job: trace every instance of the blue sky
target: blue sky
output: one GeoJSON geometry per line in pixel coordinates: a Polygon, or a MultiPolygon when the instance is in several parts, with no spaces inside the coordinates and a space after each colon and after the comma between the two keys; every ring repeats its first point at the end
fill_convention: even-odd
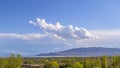
{"type": "Polygon", "coordinates": [[[120,10],[119,5],[120,7],[119,0],[114,0],[116,1],[110,0],[59,0],[50,0],[52,1],[46,0],[25,0],[27,1],[21,0],[11,0],[13,1],[5,0],[1,0],[0,3],[0,19],[1,23],[0,27],[1,27],[0,31],[3,32],[13,32],[18,33],[29,32],[33,32],[37,29],[31,27],[28,23],[29,20],[34,19],[37,17],[43,18],[47,20],[49,22],[51,22],[55,24],[58,21],[65,25],[71,24],[75,26],[85,27],[91,30],[98,29],[118,29],[119,27],[120,10]],[[11,27],[11,26],[15,25],[13,26],[15,27],[11,27]],[[104,26],[107,25],[109,26],[104,26]],[[10,27],[10,30],[9,28],[10,27]],[[22,27],[24,28],[21,28],[22,27]]]}
{"type": "MultiPolygon", "coordinates": [[[[120,1],[118,0],[0,0],[0,48],[1,52],[14,53],[18,53],[26,55],[36,54],[40,53],[58,51],[68,49],[75,47],[81,47],[92,46],[99,47],[103,46],[108,47],[120,47],[119,45],[119,41],[120,39],[118,38],[120,33],[120,7],[120,1]],[[64,30],[62,27],[63,31],[69,29],[69,25],[72,25],[73,29],[70,29],[74,31],[75,32],[69,32],[71,33],[68,37],[66,32],[62,32],[62,36],[59,31],[54,31],[49,24],[50,23],[55,26],[56,22],[60,22],[60,26],[65,26],[64,30]],[[41,19],[45,19],[45,25],[47,22],[48,26],[44,27],[43,26],[38,24],[43,22],[40,21],[37,23],[36,17],[37,18],[41,19]],[[29,35],[30,39],[32,38],[32,40],[28,40],[27,41],[25,37],[27,37],[27,40],[29,35]],[[33,22],[31,26],[29,22],[29,21],[33,22]],[[80,29],[79,29],[75,28],[75,26],[79,27],[80,29]],[[90,34],[89,35],[86,31],[90,32],[90,34]],[[96,43],[93,41],[97,39],[96,43]],[[46,29],[44,30],[40,29],[42,28],[46,29]],[[81,32],[85,30],[85,33],[81,32]],[[33,25],[33,23],[35,24],[37,25],[33,25]],[[36,36],[38,37],[36,40],[36,36]],[[87,41],[85,40],[83,39],[87,39],[87,41]],[[81,29],[81,28],[85,28],[83,29],[81,29]],[[70,37],[70,39],[67,38],[70,37]],[[41,38],[42,35],[42,40],[41,38]],[[92,38],[94,37],[95,39],[92,38]]],[[[57,28],[56,26],[55,29],[57,28]]]]}

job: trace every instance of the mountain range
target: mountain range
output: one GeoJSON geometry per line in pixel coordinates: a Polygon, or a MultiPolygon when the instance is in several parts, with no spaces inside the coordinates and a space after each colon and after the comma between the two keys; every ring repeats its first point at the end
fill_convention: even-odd
{"type": "Polygon", "coordinates": [[[109,56],[120,55],[120,49],[118,48],[110,48],[96,47],[89,47],[85,48],[75,48],[63,51],[58,52],[54,52],[48,53],[39,54],[36,56],[62,56],[64,57],[69,56],[67,57],[73,56],[79,57],[83,57],[87,56],[85,57],[96,56],[100,56],[105,55],[109,56]]]}

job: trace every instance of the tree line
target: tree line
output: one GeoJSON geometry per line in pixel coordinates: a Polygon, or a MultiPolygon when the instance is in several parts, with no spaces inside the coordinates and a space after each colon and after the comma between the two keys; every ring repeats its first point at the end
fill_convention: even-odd
{"type": "Polygon", "coordinates": [[[70,62],[66,63],[63,63],[61,64],[56,61],[53,61],[46,63],[44,68],[120,68],[120,56],[115,56],[110,59],[107,58],[107,56],[102,56],[102,57],[94,59],[90,58],[86,58],[86,59],[82,61],[78,61],[74,62],[74,60],[70,62]]]}
{"type": "MultiPolygon", "coordinates": [[[[11,55],[10,57],[2,58],[1,56],[0,61],[0,68],[22,68],[21,65],[24,64],[44,64],[44,67],[42,68],[120,68],[120,56],[115,56],[109,57],[109,56],[93,57],[50,57],[52,58],[48,57],[44,58],[45,57],[40,58],[36,58],[32,57],[34,58],[30,58],[26,57],[28,58],[23,58],[19,55],[11,55]]],[[[41,66],[38,67],[41,68],[41,66]]]]}

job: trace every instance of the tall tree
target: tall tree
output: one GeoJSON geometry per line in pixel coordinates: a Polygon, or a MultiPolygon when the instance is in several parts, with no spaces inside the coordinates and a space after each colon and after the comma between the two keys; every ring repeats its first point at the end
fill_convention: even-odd
{"type": "Polygon", "coordinates": [[[107,68],[108,67],[107,62],[107,56],[102,56],[102,68],[107,68]]]}
{"type": "Polygon", "coordinates": [[[17,59],[14,61],[18,62],[16,64],[16,68],[20,68],[23,62],[21,55],[17,55],[15,59],[17,59]]]}
{"type": "Polygon", "coordinates": [[[88,59],[86,59],[84,63],[84,68],[90,68],[91,67],[90,60],[88,59]]]}

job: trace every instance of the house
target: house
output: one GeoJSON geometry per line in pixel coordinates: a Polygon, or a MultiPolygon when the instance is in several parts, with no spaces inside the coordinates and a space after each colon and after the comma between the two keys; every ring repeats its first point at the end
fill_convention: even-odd
{"type": "Polygon", "coordinates": [[[22,64],[22,66],[20,67],[25,68],[43,68],[45,66],[41,64],[22,64]]]}

